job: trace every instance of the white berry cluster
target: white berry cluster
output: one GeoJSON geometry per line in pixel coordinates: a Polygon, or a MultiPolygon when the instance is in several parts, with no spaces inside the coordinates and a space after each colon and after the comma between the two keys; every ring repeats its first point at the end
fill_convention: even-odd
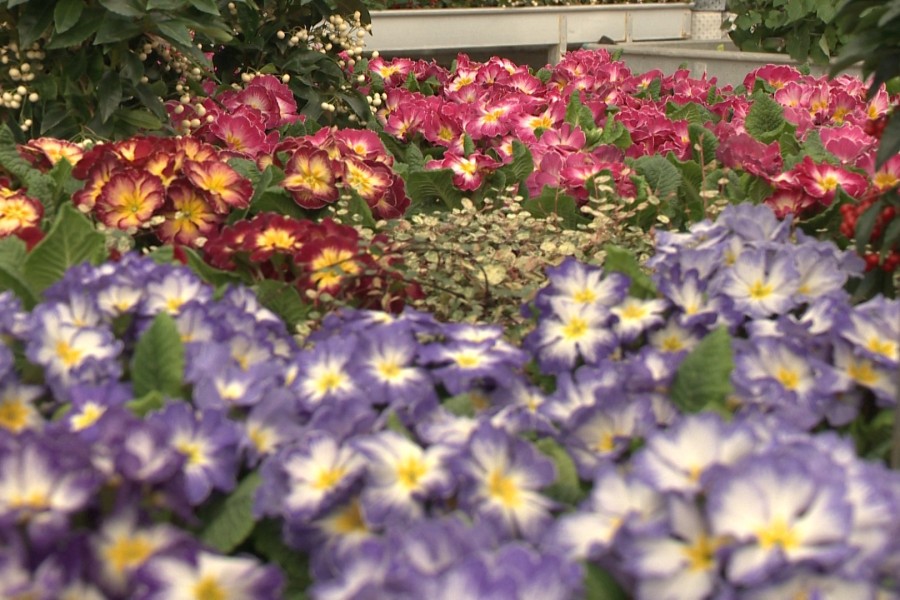
{"type": "MultiPolygon", "coordinates": [[[[43,61],[45,54],[37,42],[23,52],[15,42],[11,41],[8,45],[0,47],[0,96],[0,108],[11,110],[20,110],[25,102],[35,103],[40,100],[39,94],[35,91],[29,85],[44,68],[43,61]]],[[[24,119],[19,127],[24,131],[28,130],[33,124],[31,119],[24,119]]],[[[0,29],[7,28],[6,23],[2,23],[0,29]]]]}

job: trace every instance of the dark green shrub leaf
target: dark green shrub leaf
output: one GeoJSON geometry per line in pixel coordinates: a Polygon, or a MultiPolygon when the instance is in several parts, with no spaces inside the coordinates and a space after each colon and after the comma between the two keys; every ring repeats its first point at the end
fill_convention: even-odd
{"type": "Polygon", "coordinates": [[[104,13],[101,9],[90,7],[83,11],[80,18],[75,24],[68,28],[63,32],[57,32],[51,35],[50,39],[46,47],[51,50],[74,47],[79,46],[96,33],[100,26],[104,13]]]}
{"type": "Polygon", "coordinates": [[[209,14],[218,16],[220,13],[217,5],[215,0],[189,0],[190,4],[199,11],[209,14]]]}
{"type": "Polygon", "coordinates": [[[28,48],[50,27],[53,21],[53,12],[40,4],[36,2],[23,7],[20,11],[18,22],[19,48],[28,48]]]}
{"type": "Polygon", "coordinates": [[[895,110],[891,116],[882,134],[876,158],[876,164],[879,168],[893,156],[900,153],[900,110],[895,110]]]}
{"type": "Polygon", "coordinates": [[[261,482],[261,476],[259,471],[253,471],[247,475],[230,495],[214,503],[206,510],[202,511],[200,516],[205,525],[199,535],[200,540],[219,552],[230,553],[242,543],[249,538],[255,526],[253,511],[254,496],[261,482]]]}
{"type": "Polygon", "coordinates": [[[151,325],[141,336],[137,342],[131,363],[131,372],[134,392],[137,397],[143,396],[155,390],[166,396],[175,398],[182,395],[185,361],[185,350],[174,319],[167,313],[163,312],[156,315],[151,325]]]}
{"type": "Polygon", "coordinates": [[[127,40],[137,36],[143,33],[141,26],[132,19],[107,13],[102,17],[93,42],[94,45],[103,45],[127,40]]]}
{"type": "Polygon", "coordinates": [[[84,262],[99,264],[107,255],[104,235],[96,231],[90,221],[71,204],[65,204],[61,208],[45,238],[34,247],[25,260],[23,271],[30,286],[36,293],[41,293],[48,287],[60,279],[69,267],[84,262]]]}
{"type": "Polygon", "coordinates": [[[98,85],[98,108],[101,121],[105,123],[119,107],[122,99],[122,88],[119,73],[115,71],[110,70],[103,76],[98,85]]]}
{"type": "Polygon", "coordinates": [[[733,368],[733,358],[730,335],[725,327],[719,327],[704,338],[697,345],[685,358],[679,367],[672,385],[671,392],[672,402],[684,413],[695,413],[707,408],[725,408],[727,398],[733,389],[729,379],[733,368]]]}
{"type": "Polygon", "coordinates": [[[145,13],[143,9],[133,0],[98,0],[99,4],[111,12],[126,17],[143,17],[145,13]]]}
{"type": "Polygon", "coordinates": [[[55,31],[58,33],[62,33],[72,28],[78,21],[85,7],[84,0],[59,0],[54,9],[53,16],[55,31]]]}

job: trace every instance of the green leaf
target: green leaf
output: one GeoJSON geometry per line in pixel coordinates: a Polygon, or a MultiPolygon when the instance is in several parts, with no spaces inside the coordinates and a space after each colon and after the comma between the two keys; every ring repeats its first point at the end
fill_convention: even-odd
{"type": "Polygon", "coordinates": [[[630,278],[631,282],[629,294],[634,297],[644,299],[654,298],[659,295],[655,285],[650,277],[641,267],[637,260],[630,251],[615,245],[608,244],[603,247],[606,257],[603,266],[606,271],[622,273],[630,278]]]}
{"type": "Polygon", "coordinates": [[[355,216],[359,217],[359,220],[354,220],[354,223],[374,231],[377,228],[376,221],[373,216],[371,209],[364,199],[352,188],[348,188],[350,195],[348,206],[349,212],[351,217],[355,216]]]}
{"type": "Polygon", "coordinates": [[[580,97],[580,93],[574,93],[570,96],[565,115],[565,122],[581,128],[584,132],[596,129],[597,126],[592,111],[586,106],[582,104],[580,97]]]}
{"type": "Polygon", "coordinates": [[[530,214],[538,218],[545,218],[552,215],[557,215],[562,218],[563,225],[569,229],[574,229],[581,225],[586,224],[590,219],[582,214],[574,197],[564,194],[561,190],[545,186],[539,196],[526,199],[522,205],[530,214]]]}
{"type": "MultiPolygon", "coordinates": [[[[44,34],[47,29],[51,27],[53,20],[53,11],[47,10],[48,9],[35,3],[24,7],[20,11],[18,18],[18,34],[19,38],[18,42],[20,48],[28,48],[44,34]]],[[[10,28],[8,24],[4,24],[6,28],[10,28]]]]}
{"type": "Polygon", "coordinates": [[[408,174],[406,184],[407,192],[414,206],[418,204],[433,208],[437,206],[435,201],[440,201],[446,209],[462,209],[462,190],[457,189],[453,183],[453,171],[449,169],[420,170],[408,174]]]}
{"type": "Polygon", "coordinates": [[[681,174],[675,166],[664,157],[657,155],[643,156],[633,161],[634,170],[646,180],[655,196],[663,201],[668,201],[676,194],[682,182],[681,174]]]}
{"type": "Polygon", "coordinates": [[[137,36],[143,33],[141,26],[136,22],[128,18],[111,14],[106,14],[101,20],[92,45],[103,45],[128,40],[137,36]]]}
{"type": "Polygon", "coordinates": [[[900,245],[900,217],[895,216],[885,229],[883,236],[882,243],[881,258],[884,259],[891,250],[891,249],[900,245]]]}
{"type": "Polygon", "coordinates": [[[69,267],[84,262],[99,264],[107,255],[104,235],[96,231],[90,221],[71,204],[65,204],[61,208],[45,238],[36,245],[26,258],[23,271],[30,286],[36,293],[40,293],[60,279],[69,267]]]}
{"type": "Polygon", "coordinates": [[[304,301],[295,287],[289,283],[271,280],[263,280],[253,287],[256,294],[261,304],[274,312],[284,320],[289,330],[293,330],[298,324],[306,320],[311,306],[304,301]]]}
{"type": "Polygon", "coordinates": [[[688,102],[682,105],[679,105],[669,100],[666,104],[666,114],[669,119],[673,121],[679,121],[684,120],[691,124],[703,125],[709,122],[715,122],[718,120],[715,114],[705,107],[695,102],[688,102]]]}
{"type": "Polygon", "coordinates": [[[71,27],[64,32],[53,33],[46,47],[51,50],[55,49],[72,48],[79,46],[96,33],[100,26],[103,17],[104,11],[98,8],[89,7],[83,11],[80,19],[71,27]]]}
{"type": "Polygon", "coordinates": [[[54,25],[56,33],[62,33],[72,28],[79,20],[85,7],[84,0],[59,0],[55,6],[53,15],[54,19],[54,25]]]}
{"type": "Polygon", "coordinates": [[[42,173],[21,157],[17,149],[15,139],[11,130],[4,124],[0,129],[0,166],[19,179],[29,196],[41,201],[45,209],[45,215],[49,216],[53,215],[55,210],[54,201],[56,194],[56,184],[51,176],[42,173]]]}
{"type": "Polygon", "coordinates": [[[209,14],[218,16],[220,13],[217,5],[215,0],[189,0],[190,4],[199,11],[209,14]]]}
{"type": "Polygon", "coordinates": [[[99,4],[111,12],[126,17],[144,17],[144,10],[138,6],[134,0],[98,0],[99,4]]]}
{"type": "Polygon", "coordinates": [[[534,162],[532,154],[526,145],[516,139],[512,143],[512,161],[497,170],[505,173],[507,184],[523,182],[534,171],[534,162]]]}
{"type": "Polygon", "coordinates": [[[306,591],[312,583],[308,562],[305,555],[289,548],[283,541],[281,527],[278,521],[266,519],[257,524],[252,534],[253,547],[256,553],[279,566],[286,576],[287,580],[283,596],[284,600],[306,600],[306,591]]]}
{"type": "Polygon", "coordinates": [[[725,327],[719,327],[702,339],[694,349],[685,358],[677,370],[671,389],[671,400],[682,412],[689,413],[699,412],[705,408],[724,408],[728,397],[733,391],[730,378],[734,366],[730,335],[725,327]]]}
{"type": "Polygon", "coordinates": [[[688,127],[688,130],[691,143],[693,156],[698,163],[704,165],[716,160],[716,152],[718,148],[718,137],[711,131],[701,125],[691,123],[688,127]],[[695,147],[699,145],[700,151],[695,147]]]}
{"type": "Polygon", "coordinates": [[[143,396],[155,390],[167,396],[176,398],[181,396],[184,381],[185,355],[184,345],[173,317],[166,312],[158,313],[150,326],[137,341],[131,363],[131,373],[134,392],[136,396],[143,396]]]}
{"type": "Polygon", "coordinates": [[[13,236],[0,239],[0,290],[11,290],[22,302],[24,307],[29,310],[37,304],[37,298],[29,286],[22,271],[22,266],[26,256],[26,246],[25,241],[13,236]]]}
{"type": "Polygon", "coordinates": [[[105,123],[120,106],[122,99],[122,87],[119,73],[110,69],[101,79],[97,87],[98,103],[98,109],[101,121],[105,123]]]}
{"type": "Polygon", "coordinates": [[[783,107],[766,94],[756,94],[745,121],[745,128],[752,137],[764,143],[769,143],[780,135],[786,122],[783,107]]]}
{"type": "Polygon", "coordinates": [[[476,400],[473,396],[474,392],[465,392],[448,398],[441,403],[444,409],[445,409],[455,416],[462,417],[474,417],[478,411],[476,404],[476,400]]]}
{"type": "Polygon", "coordinates": [[[892,157],[900,152],[900,110],[895,109],[886,125],[882,135],[876,157],[876,168],[880,168],[883,165],[892,157]]]}
{"type": "Polygon", "coordinates": [[[161,120],[146,110],[130,109],[120,109],[115,112],[115,117],[126,123],[143,131],[156,131],[162,128],[163,124],[161,120]]]}
{"type": "Polygon", "coordinates": [[[575,464],[568,452],[554,439],[548,437],[535,441],[535,446],[544,454],[553,460],[556,469],[557,477],[554,483],[542,490],[545,495],[555,500],[571,506],[577,505],[586,495],[582,488],[575,464]]]}
{"type": "Polygon", "coordinates": [[[253,471],[246,476],[232,493],[220,501],[214,503],[209,509],[202,511],[201,516],[204,526],[199,535],[200,540],[219,552],[227,554],[233,551],[242,543],[249,538],[256,524],[253,515],[254,496],[262,480],[259,471],[253,471]]]}
{"type": "Polygon", "coordinates": [[[629,597],[618,583],[607,571],[592,563],[589,562],[584,564],[584,578],[585,600],[628,600],[629,597]]]}
{"type": "Polygon", "coordinates": [[[142,418],[151,413],[161,410],[165,405],[165,397],[159,390],[152,390],[142,396],[126,403],[126,407],[135,415],[142,418]]]}
{"type": "Polygon", "coordinates": [[[884,200],[878,200],[868,207],[864,213],[857,220],[854,234],[855,238],[855,245],[857,252],[861,255],[865,253],[866,247],[870,241],[871,235],[882,209],[884,205],[884,200]]]}

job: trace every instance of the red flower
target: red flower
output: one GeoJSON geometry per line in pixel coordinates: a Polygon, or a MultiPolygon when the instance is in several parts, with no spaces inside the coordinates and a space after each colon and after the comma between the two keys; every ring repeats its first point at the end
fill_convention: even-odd
{"type": "Polygon", "coordinates": [[[109,227],[125,230],[140,227],[148,223],[156,210],[165,203],[165,191],[162,181],[157,177],[144,170],[129,169],[115,173],[104,187],[97,201],[96,210],[99,220],[109,227]]]}
{"type": "Polygon", "coordinates": [[[18,235],[21,231],[39,226],[44,213],[43,205],[37,200],[31,198],[20,192],[0,187],[0,238],[12,235],[18,235]]]}
{"type": "Polygon", "coordinates": [[[166,219],[164,223],[157,228],[156,233],[163,242],[192,246],[196,245],[199,238],[207,238],[223,220],[222,216],[217,214],[202,193],[184,179],[179,178],[168,187],[167,193],[168,201],[162,214],[166,219]]]}
{"type": "Polygon", "coordinates": [[[79,162],[84,154],[81,147],[68,141],[45,137],[41,137],[29,141],[17,147],[20,155],[41,171],[46,172],[64,158],[73,166],[79,162]]]}
{"type": "Polygon", "coordinates": [[[252,184],[249,180],[241,176],[225,163],[217,160],[208,160],[201,162],[193,160],[187,160],[184,165],[183,171],[189,182],[206,193],[208,199],[216,212],[220,214],[227,214],[232,208],[245,208],[249,205],[253,192],[252,184]]]}
{"type": "Polygon", "coordinates": [[[290,192],[294,200],[299,206],[309,209],[318,209],[338,200],[338,189],[336,183],[335,166],[326,151],[305,147],[297,150],[290,159],[285,170],[285,178],[280,185],[290,192]]]}
{"type": "Polygon", "coordinates": [[[803,160],[792,170],[800,184],[808,195],[819,199],[821,204],[830,205],[834,198],[837,188],[841,187],[847,194],[855,198],[860,198],[865,192],[868,187],[868,181],[866,177],[826,163],[816,164],[810,156],[805,156],[803,160]]]}

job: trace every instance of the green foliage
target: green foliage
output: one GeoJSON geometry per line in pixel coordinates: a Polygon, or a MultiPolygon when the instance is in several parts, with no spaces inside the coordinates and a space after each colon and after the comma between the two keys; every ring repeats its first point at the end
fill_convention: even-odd
{"type": "Polygon", "coordinates": [[[259,471],[253,471],[244,478],[232,493],[205,507],[200,516],[203,525],[199,536],[200,540],[212,548],[223,553],[233,552],[239,545],[249,538],[254,529],[255,523],[252,510],[253,506],[254,495],[262,480],[259,471]]]}
{"type": "Polygon", "coordinates": [[[845,42],[845,36],[840,29],[836,13],[838,0],[727,0],[726,11],[733,15],[722,26],[729,28],[729,35],[734,43],[743,51],[786,53],[799,62],[811,61],[818,64],[827,64],[830,58],[836,55],[845,42]]]}
{"type": "Polygon", "coordinates": [[[104,235],[96,231],[89,219],[82,214],[71,204],[62,205],[45,238],[39,242],[25,258],[23,272],[30,289],[39,294],[62,277],[68,268],[83,262],[99,264],[107,255],[104,235]]]}
{"type": "Polygon", "coordinates": [[[26,255],[26,243],[15,237],[0,238],[0,291],[10,290],[23,302],[23,306],[27,309],[32,308],[38,301],[36,295],[32,290],[22,270],[26,255]]]}
{"type": "Polygon", "coordinates": [[[657,289],[648,274],[641,268],[639,263],[632,253],[625,249],[608,243],[604,248],[606,258],[604,264],[604,269],[611,272],[618,272],[628,276],[631,281],[629,292],[631,296],[644,299],[655,298],[658,294],[657,289]]]}
{"type": "Polygon", "coordinates": [[[548,437],[538,440],[535,444],[540,451],[553,460],[556,470],[557,477],[553,484],[542,490],[545,495],[559,502],[574,506],[578,504],[586,495],[581,486],[574,461],[565,448],[553,439],[548,437]]]}
{"type": "Polygon", "coordinates": [[[698,412],[705,409],[724,409],[729,395],[732,391],[730,376],[734,366],[730,335],[725,327],[719,327],[700,341],[680,365],[671,389],[671,397],[674,404],[683,412],[688,413],[698,412]]]}
{"type": "Polygon", "coordinates": [[[182,393],[185,363],[185,349],[173,317],[162,311],[154,319],[151,325],[141,336],[136,344],[131,364],[131,374],[134,393],[138,398],[155,391],[169,397],[180,397],[182,393]]]}
{"type": "Polygon", "coordinates": [[[187,90],[202,96],[201,81],[207,78],[226,85],[239,80],[249,65],[263,73],[290,75],[290,86],[299,98],[301,111],[316,118],[321,115],[324,100],[368,116],[366,101],[348,84],[348,76],[336,53],[360,44],[354,30],[368,22],[368,13],[361,0],[248,0],[232,3],[222,0],[50,0],[36,1],[0,0],[0,53],[5,61],[0,77],[0,89],[9,90],[26,89],[4,104],[4,121],[21,140],[46,135],[63,139],[98,138],[123,138],[142,131],[166,129],[167,116],[164,101],[178,98],[187,90]],[[340,31],[338,23],[350,18],[351,30],[340,31]],[[215,64],[205,55],[214,49],[215,64]],[[328,21],[334,15],[342,21],[328,21]]]}
{"type": "Polygon", "coordinates": [[[526,200],[523,205],[534,217],[545,218],[554,215],[558,216],[565,227],[573,229],[589,220],[580,212],[574,198],[555,188],[545,187],[540,195],[526,200]]]}

